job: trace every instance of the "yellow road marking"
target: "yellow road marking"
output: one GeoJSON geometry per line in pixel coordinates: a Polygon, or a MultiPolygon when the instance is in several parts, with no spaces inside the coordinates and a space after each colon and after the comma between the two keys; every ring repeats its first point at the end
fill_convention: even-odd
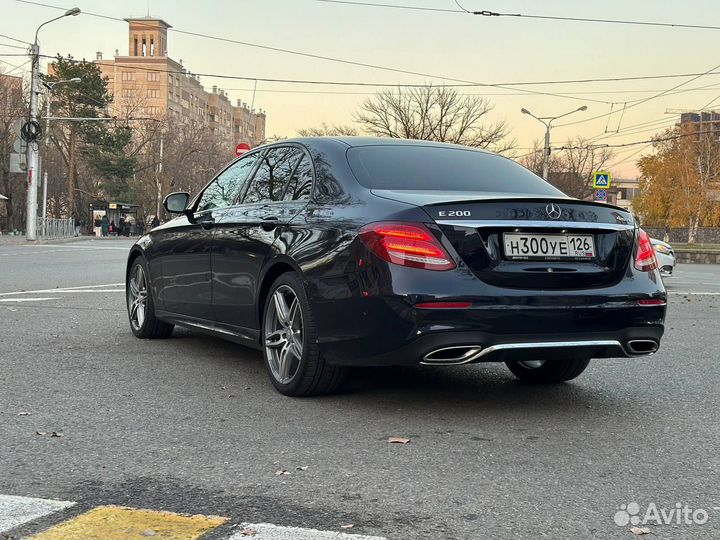
{"type": "Polygon", "coordinates": [[[225,517],[197,515],[192,516],[162,511],[143,510],[116,506],[100,506],[31,537],[31,540],[194,540],[227,521],[225,517]]]}

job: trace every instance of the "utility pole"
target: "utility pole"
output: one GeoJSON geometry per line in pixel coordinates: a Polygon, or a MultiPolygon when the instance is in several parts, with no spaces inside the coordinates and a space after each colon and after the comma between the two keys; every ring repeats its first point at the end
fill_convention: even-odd
{"type": "Polygon", "coordinates": [[[29,121],[23,127],[24,136],[27,142],[27,196],[26,219],[26,238],[30,241],[37,241],[37,173],[39,158],[39,139],[41,135],[41,130],[38,120],[38,102],[40,78],[40,49],[38,41],[38,34],[41,28],[47,24],[67,16],[75,16],[81,13],[80,8],[72,8],[60,16],[44,22],[36,29],[35,38],[30,50],[31,61],[32,65],[31,72],[31,96],[29,121]]]}
{"type": "MultiPolygon", "coordinates": [[[[48,81],[43,83],[47,90],[46,96],[45,139],[44,148],[45,146],[45,163],[47,163],[48,153],[49,153],[50,133],[51,105],[53,89],[56,85],[74,82],[80,82],[82,78],[76,77],[71,79],[58,81],[48,81]]],[[[48,175],[46,169],[43,174],[43,196],[42,219],[43,227],[46,222],[47,216],[47,191],[48,175]]]]}
{"type": "Polygon", "coordinates": [[[38,159],[38,125],[37,119],[38,113],[38,106],[39,58],[39,47],[36,36],[35,42],[31,47],[31,86],[30,117],[25,129],[27,144],[27,176],[26,239],[30,241],[37,241],[37,184],[36,171],[38,159]]]}
{"type": "Polygon", "coordinates": [[[163,171],[163,157],[164,141],[164,137],[161,133],[160,142],[159,157],[159,161],[158,166],[156,170],[156,185],[157,189],[156,210],[156,216],[159,220],[160,211],[160,207],[162,198],[162,180],[161,176],[163,171]]]}
{"type": "Polygon", "coordinates": [[[525,108],[521,108],[521,113],[529,115],[542,123],[546,128],[544,140],[543,176],[546,181],[548,180],[551,151],[550,138],[551,126],[553,121],[574,113],[587,110],[587,106],[580,106],[582,107],[555,117],[538,117],[525,108]]]}
{"type": "Polygon", "coordinates": [[[550,142],[550,124],[548,123],[546,127],[544,142],[544,148],[543,171],[543,179],[548,180],[551,149],[550,142]]]}

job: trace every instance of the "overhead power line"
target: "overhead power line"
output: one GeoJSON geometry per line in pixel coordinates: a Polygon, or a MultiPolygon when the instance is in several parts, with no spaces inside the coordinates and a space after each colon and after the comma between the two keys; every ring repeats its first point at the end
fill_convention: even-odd
{"type": "Polygon", "coordinates": [[[18,45],[7,44],[5,43],[0,43],[0,47],[10,48],[19,49],[27,49],[27,47],[18,45]]]}
{"type": "Polygon", "coordinates": [[[23,67],[30,63],[30,60],[28,60],[19,65],[17,65],[7,62],[3,60],[0,60],[0,63],[10,66],[12,69],[4,73],[1,74],[7,76],[8,76],[12,74],[14,72],[18,70],[23,70],[27,72],[28,70],[23,67]]]}
{"type": "Polygon", "coordinates": [[[18,39],[8,35],[2,34],[0,34],[0,38],[1,37],[17,42],[22,43],[26,45],[31,45],[33,44],[29,42],[24,40],[18,39]]]}
{"type": "MultiPolygon", "coordinates": [[[[258,44],[174,28],[168,31],[182,34],[290,54],[359,66],[405,74],[410,74],[448,81],[453,81],[457,84],[440,83],[436,86],[459,87],[489,87],[502,88],[506,86],[525,86],[628,81],[691,77],[691,76],[720,74],[720,70],[709,72],[620,77],[573,79],[530,81],[514,81],[494,83],[468,81],[439,75],[435,75],[338,58],[258,44]]],[[[212,77],[267,82],[330,85],[385,87],[417,87],[424,86],[428,83],[383,83],[340,81],[301,80],[273,78],[249,77],[230,75],[194,73],[198,75],[212,77]]],[[[65,7],[28,0],[15,0],[21,3],[49,8],[57,10],[67,10],[65,7]]],[[[126,22],[123,18],[96,13],[83,11],[83,15],[121,22],[126,22]]],[[[520,92],[575,99],[571,96],[549,92],[513,89],[520,92]]],[[[398,7],[382,4],[371,4],[392,7],[398,7]]],[[[319,0],[340,2],[340,0],[319,0]]],[[[609,104],[612,102],[604,101],[603,103],[609,104]]],[[[430,10],[436,8],[423,8],[430,10]]]]}
{"type": "Polygon", "coordinates": [[[650,143],[634,151],[622,159],[611,164],[606,167],[609,169],[615,167],[623,163],[628,161],[636,155],[640,153],[653,145],[653,143],[650,143]]]}
{"type": "MultiPolygon", "coordinates": [[[[320,60],[402,74],[462,83],[486,87],[505,88],[503,85],[473,81],[442,75],[432,74],[411,70],[380,65],[300,51],[248,42],[230,38],[205,34],[176,28],[168,29],[175,33],[254,48],[320,60]]],[[[606,101],[562,95],[557,93],[519,88],[518,91],[534,95],[543,95],[581,101],[592,101],[610,104],[606,101]]],[[[55,5],[37,2],[30,0],[15,0],[22,3],[40,6],[58,10],[67,10],[67,8],[55,5]]],[[[84,11],[84,15],[110,20],[125,22],[122,18],[96,13],[84,11]]]]}
{"type": "Polygon", "coordinates": [[[652,144],[665,141],[674,140],[689,136],[695,136],[707,134],[720,134],[720,130],[714,129],[716,130],[701,131],[686,133],[664,137],[660,137],[627,143],[613,144],[604,144],[576,146],[568,146],[556,147],[556,150],[570,150],[589,149],[612,148],[621,148],[634,146],[644,144],[652,144]]]}
{"type": "Polygon", "coordinates": [[[458,0],[454,2],[460,9],[432,8],[413,5],[400,5],[347,0],[315,0],[325,3],[385,8],[431,12],[439,12],[486,17],[504,17],[572,22],[581,22],[628,25],[693,29],[720,30],[720,26],[695,24],[619,19],[612,19],[585,17],[575,17],[499,12],[488,10],[469,10],[462,6],[458,0]]]}
{"type": "MultiPolygon", "coordinates": [[[[381,83],[296,79],[285,79],[234,75],[202,72],[184,72],[180,70],[164,69],[153,67],[144,67],[133,64],[124,64],[116,62],[117,67],[125,66],[134,70],[156,72],[181,75],[186,75],[190,74],[209,78],[264,82],[286,84],[295,84],[319,86],[351,86],[381,88],[415,88],[427,86],[427,83],[381,83]]],[[[614,90],[610,91],[582,91],[559,93],[558,96],[575,96],[601,94],[652,93],[659,90],[614,90]]],[[[368,95],[368,92],[319,91],[299,90],[259,89],[258,92],[334,94],[361,95],[368,95]]],[[[712,90],[720,83],[711,84],[670,92],[664,91],[669,95],[691,91],[712,90]]],[[[464,94],[461,95],[512,96],[522,96],[527,95],[513,88],[509,92],[499,93],[464,94]]],[[[436,87],[451,88],[476,88],[484,86],[479,84],[437,84],[436,87]]],[[[649,76],[649,78],[685,77],[693,74],[677,74],[679,75],[649,76]]],[[[526,83],[500,83],[492,86],[502,86],[526,84],[536,84],[532,82],[526,83]]],[[[232,88],[226,88],[226,90],[251,91],[254,89],[232,88]]],[[[44,58],[53,59],[57,57],[49,55],[40,55],[44,58]]],[[[619,103],[606,101],[596,100],[604,104],[619,103]]],[[[630,104],[643,99],[626,101],[630,104]]],[[[591,102],[592,98],[579,98],[591,102]]]]}
{"type": "Polygon", "coordinates": [[[356,6],[363,6],[387,8],[391,8],[405,10],[411,10],[431,12],[439,12],[459,14],[463,14],[463,11],[456,9],[452,9],[420,6],[387,4],[370,2],[363,2],[344,0],[316,0],[320,2],[339,4],[344,4],[356,6]]]}
{"type": "MultiPolygon", "coordinates": [[[[690,79],[661,92],[635,102],[622,109],[623,114],[626,109],[628,109],[635,107],[673,92],[679,88],[696,80],[720,68],[720,63],[704,72],[690,79]]],[[[618,110],[577,121],[569,122],[556,126],[561,127],[574,125],[594,120],[599,118],[603,118],[621,112],[618,110]]]]}

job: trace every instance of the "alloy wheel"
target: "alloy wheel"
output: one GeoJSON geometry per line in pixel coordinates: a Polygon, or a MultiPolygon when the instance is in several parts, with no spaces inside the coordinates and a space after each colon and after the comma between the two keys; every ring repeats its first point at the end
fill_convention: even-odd
{"type": "Polygon", "coordinates": [[[299,300],[294,290],[286,285],[282,285],[274,291],[266,311],[264,329],[264,343],[270,371],[275,379],[282,384],[289,384],[299,372],[303,352],[304,332],[302,311],[299,300]]]}
{"type": "Polygon", "coordinates": [[[128,306],[130,322],[136,331],[140,331],[145,321],[147,304],[147,282],[144,270],[142,264],[137,264],[134,269],[129,282],[128,291],[128,306]]]}

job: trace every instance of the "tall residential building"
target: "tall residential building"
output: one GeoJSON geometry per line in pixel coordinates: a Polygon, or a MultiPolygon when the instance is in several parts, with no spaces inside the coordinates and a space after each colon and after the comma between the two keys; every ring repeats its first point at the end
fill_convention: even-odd
{"type": "Polygon", "coordinates": [[[121,56],[117,49],[112,60],[103,60],[102,53],[98,52],[95,63],[108,79],[108,86],[114,96],[113,113],[119,115],[129,111],[132,116],[166,118],[182,121],[200,121],[233,146],[244,141],[254,147],[265,140],[266,112],[251,110],[239,103],[234,107],[225,91],[214,86],[211,93],[205,90],[198,77],[184,67],[181,60],[175,61],[168,56],[167,35],[170,25],[161,19],[148,17],[127,19],[129,31],[127,56],[121,56]]]}
{"type": "Polygon", "coordinates": [[[716,132],[720,133],[720,113],[713,111],[699,111],[697,112],[685,112],[681,113],[679,126],[682,134],[687,134],[696,132],[706,134],[710,132],[716,132]]]}

